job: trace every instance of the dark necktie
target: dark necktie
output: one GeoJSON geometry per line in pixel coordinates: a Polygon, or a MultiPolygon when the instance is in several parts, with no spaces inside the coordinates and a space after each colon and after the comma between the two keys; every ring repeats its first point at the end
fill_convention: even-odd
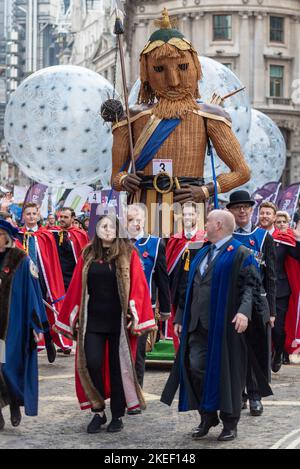
{"type": "Polygon", "coordinates": [[[213,259],[214,254],[216,250],[216,246],[215,244],[211,244],[208,250],[206,263],[204,269],[203,273],[205,273],[208,269],[213,259]]]}
{"type": "Polygon", "coordinates": [[[34,230],[29,230],[29,233],[32,233],[32,234],[29,235],[29,239],[28,252],[29,256],[34,263],[35,264],[37,264],[36,248],[35,243],[35,239],[33,235],[33,231],[34,230]]]}
{"type": "Polygon", "coordinates": [[[246,233],[246,229],[245,231],[244,229],[240,227],[239,229],[238,227],[237,233],[242,233],[242,234],[246,233]]]}

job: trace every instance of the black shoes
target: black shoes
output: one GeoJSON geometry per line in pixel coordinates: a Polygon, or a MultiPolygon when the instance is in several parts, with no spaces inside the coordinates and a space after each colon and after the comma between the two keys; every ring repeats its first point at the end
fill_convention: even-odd
{"type": "Polygon", "coordinates": [[[242,404],[241,408],[242,410],[246,410],[247,408],[247,400],[242,400],[242,404]]]}
{"type": "Polygon", "coordinates": [[[11,423],[13,427],[17,427],[20,425],[22,417],[21,414],[19,406],[15,404],[11,404],[10,407],[11,419],[11,423]]]}
{"type": "Polygon", "coordinates": [[[55,362],[56,356],[56,349],[52,341],[51,343],[47,344],[46,347],[48,362],[51,364],[55,362]]]}
{"type": "MultiPolygon", "coordinates": [[[[107,418],[105,414],[101,417],[99,414],[95,414],[95,415],[90,423],[87,428],[87,433],[91,434],[95,434],[100,432],[101,430],[101,426],[105,424],[107,422],[107,418]]],[[[110,423],[107,428],[107,432],[113,433],[120,432],[123,428],[123,423],[121,418],[112,418],[112,419],[110,423]]]]}
{"type": "Polygon", "coordinates": [[[193,439],[199,439],[207,435],[211,427],[216,427],[220,422],[217,416],[210,418],[204,418],[197,429],[193,431],[192,436],[193,439]]]}
{"type": "Polygon", "coordinates": [[[95,434],[100,432],[101,430],[101,426],[105,424],[107,421],[107,419],[105,413],[104,413],[102,417],[99,414],[95,414],[95,415],[90,423],[87,428],[87,433],[91,434],[95,434]]]}
{"type": "Polygon", "coordinates": [[[285,365],[290,365],[289,354],[286,352],[284,352],[283,355],[282,364],[285,365]]]}
{"type": "Polygon", "coordinates": [[[0,431],[4,429],[5,425],[5,421],[1,410],[0,408],[0,431]]]}
{"type": "MultiPolygon", "coordinates": [[[[11,406],[10,404],[11,423],[13,427],[17,427],[20,425],[22,417],[21,414],[19,406],[15,404],[12,404],[11,406]]],[[[0,431],[4,429],[5,425],[5,421],[1,410],[0,408],[0,431]]]]}
{"type": "Polygon", "coordinates": [[[123,428],[123,423],[121,418],[112,418],[111,422],[110,423],[107,428],[107,432],[113,433],[118,432],[120,432],[123,428]]]}
{"type": "Polygon", "coordinates": [[[262,404],[260,400],[249,400],[250,408],[250,414],[253,416],[261,416],[263,412],[263,408],[262,404]]]}
{"type": "Polygon", "coordinates": [[[130,415],[138,415],[142,413],[141,409],[139,408],[135,408],[137,409],[127,410],[127,414],[130,415]]]}
{"type": "Polygon", "coordinates": [[[272,371],[275,373],[277,373],[280,369],[282,365],[282,354],[278,354],[275,352],[272,358],[271,367],[272,371]]]}
{"type": "Polygon", "coordinates": [[[237,438],[237,429],[229,430],[227,430],[224,428],[218,438],[218,441],[223,442],[227,442],[232,441],[237,438]]]}
{"type": "Polygon", "coordinates": [[[57,352],[67,356],[71,355],[72,350],[70,349],[64,349],[64,350],[60,348],[56,350],[58,351],[57,352]]]}

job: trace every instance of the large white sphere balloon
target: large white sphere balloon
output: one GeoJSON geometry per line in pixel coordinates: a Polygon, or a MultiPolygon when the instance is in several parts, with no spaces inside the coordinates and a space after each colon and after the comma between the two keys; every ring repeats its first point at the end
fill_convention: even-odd
{"type": "MultiPolygon", "coordinates": [[[[258,188],[271,181],[279,181],[285,167],[286,161],[286,146],[283,136],[275,122],[266,115],[257,110],[252,109],[251,125],[248,140],[243,150],[244,155],[251,171],[251,178],[249,182],[240,187],[252,193],[258,188]]],[[[225,172],[229,172],[227,167],[214,153],[216,157],[215,159],[216,175],[225,172]]],[[[211,181],[212,173],[210,161],[206,160],[205,165],[205,178],[211,181]]],[[[230,193],[220,195],[227,201],[230,193]]]]}
{"type": "MultiPolygon", "coordinates": [[[[199,88],[201,99],[205,102],[209,103],[213,93],[216,93],[222,97],[223,97],[235,90],[237,90],[243,87],[242,83],[236,75],[226,66],[210,58],[199,56],[203,74],[203,78],[199,83],[199,88]]],[[[224,100],[223,107],[230,115],[232,120],[232,128],[242,147],[246,143],[251,123],[251,109],[249,97],[247,91],[244,90],[229,98],[224,100]]]]}
{"type": "MultiPolygon", "coordinates": [[[[203,73],[203,77],[199,84],[199,88],[202,102],[210,103],[213,93],[217,93],[222,97],[235,90],[242,88],[243,84],[229,68],[214,60],[206,57],[199,57],[203,73]]],[[[223,107],[230,114],[232,121],[232,128],[242,147],[247,140],[251,122],[251,110],[249,98],[246,91],[243,91],[225,100],[223,107]]],[[[129,98],[129,104],[133,105],[137,102],[140,85],[140,80],[138,79],[133,86],[129,98]]]]}
{"type": "Polygon", "coordinates": [[[108,181],[111,170],[111,155],[112,141],[111,126],[105,123],[99,115],[100,106],[113,92],[113,87],[106,79],[94,72],[85,68],[71,65],[61,65],[43,69],[35,73],[22,82],[10,99],[5,116],[5,137],[9,151],[16,163],[26,175],[35,181],[51,186],[57,187],[62,186],[68,188],[91,183],[101,180],[105,185],[108,181]]]}

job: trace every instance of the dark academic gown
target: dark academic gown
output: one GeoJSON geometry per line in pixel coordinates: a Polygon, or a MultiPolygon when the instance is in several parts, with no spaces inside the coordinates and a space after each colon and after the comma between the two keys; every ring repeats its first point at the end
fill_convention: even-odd
{"type": "Polygon", "coordinates": [[[37,348],[33,334],[33,329],[38,333],[45,332],[42,325],[46,317],[39,284],[37,270],[35,266],[25,253],[17,248],[11,248],[6,251],[5,256],[1,256],[0,276],[1,280],[0,289],[0,335],[2,351],[0,359],[0,409],[13,402],[20,406],[24,406],[26,416],[36,416],[38,412],[38,375],[37,348]]]}
{"type": "MultiPolygon", "coordinates": [[[[249,250],[232,238],[224,245],[211,266],[212,273],[209,307],[208,349],[207,356],[206,370],[202,396],[195,395],[189,374],[188,351],[189,324],[190,322],[194,280],[198,269],[207,254],[208,246],[202,248],[195,258],[191,266],[183,316],[183,328],[179,350],[170,376],[167,382],[161,398],[162,402],[171,405],[178,387],[180,388],[179,397],[179,411],[199,410],[209,412],[219,410],[228,414],[239,416],[241,408],[241,400],[242,392],[246,382],[247,360],[247,346],[246,335],[237,333],[232,322],[233,318],[239,311],[251,318],[253,290],[258,287],[256,283],[260,281],[254,259],[249,250]]],[[[259,381],[262,395],[267,396],[273,394],[266,380],[261,375],[259,381]]]]}

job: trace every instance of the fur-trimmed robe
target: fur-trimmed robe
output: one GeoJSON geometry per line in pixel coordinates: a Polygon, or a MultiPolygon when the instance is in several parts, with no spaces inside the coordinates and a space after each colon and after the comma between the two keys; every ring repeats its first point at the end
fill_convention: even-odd
{"type": "Polygon", "coordinates": [[[37,415],[38,405],[38,372],[36,344],[33,335],[33,329],[38,333],[44,332],[42,324],[46,318],[40,289],[38,281],[38,273],[32,261],[26,256],[25,252],[17,248],[9,248],[5,254],[0,270],[0,402],[1,409],[10,403],[12,399],[20,406],[24,406],[26,415],[33,416],[37,415]]]}
{"type": "MultiPolygon", "coordinates": [[[[145,408],[145,404],[142,393],[136,377],[134,366],[137,342],[137,337],[152,330],[156,329],[147,283],[138,254],[134,249],[129,257],[121,255],[116,261],[116,271],[118,288],[122,309],[122,320],[120,340],[120,363],[124,392],[128,409],[145,408]],[[127,328],[128,311],[131,317],[132,323],[129,333],[127,328]]],[[[84,263],[82,256],[78,262],[60,314],[54,327],[57,332],[77,341],[75,370],[76,390],[81,409],[93,408],[98,409],[104,407],[104,402],[110,395],[108,356],[102,371],[105,388],[105,396],[101,396],[93,384],[87,368],[84,346],[88,314],[88,304],[89,298],[87,288],[88,271],[94,259],[90,259],[84,263]]]]}

